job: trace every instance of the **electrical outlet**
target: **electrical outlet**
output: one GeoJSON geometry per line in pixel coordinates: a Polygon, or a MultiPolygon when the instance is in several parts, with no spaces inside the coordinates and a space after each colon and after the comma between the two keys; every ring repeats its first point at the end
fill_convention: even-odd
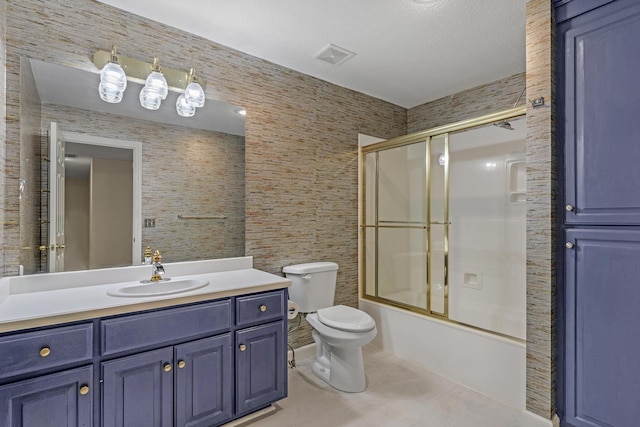
{"type": "Polygon", "coordinates": [[[147,218],[149,219],[144,219],[144,228],[155,228],[155,218],[147,218]]]}

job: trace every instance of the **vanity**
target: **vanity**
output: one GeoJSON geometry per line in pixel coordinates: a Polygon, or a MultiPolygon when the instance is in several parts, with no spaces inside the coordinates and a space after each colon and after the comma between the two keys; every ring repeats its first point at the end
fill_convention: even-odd
{"type": "Polygon", "coordinates": [[[0,426],[216,426],[268,411],[272,404],[287,396],[287,279],[252,268],[252,257],[164,264],[168,275],[178,282],[190,280],[208,283],[190,290],[158,295],[115,296],[122,287],[133,286],[148,278],[149,266],[4,278],[0,282],[0,354],[3,362],[0,366],[0,426]]]}

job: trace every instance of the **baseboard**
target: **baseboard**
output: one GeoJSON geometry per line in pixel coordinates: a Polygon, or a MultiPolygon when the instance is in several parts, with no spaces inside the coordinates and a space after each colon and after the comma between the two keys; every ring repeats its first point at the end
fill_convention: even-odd
{"type": "MultiPolygon", "coordinates": [[[[298,361],[306,358],[315,357],[316,353],[316,344],[312,343],[295,349],[295,357],[298,361]]],[[[291,361],[293,359],[293,355],[292,350],[288,350],[288,361],[291,361]]]]}
{"type": "Polygon", "coordinates": [[[540,416],[532,412],[526,410],[522,412],[523,416],[527,423],[523,426],[530,427],[559,427],[559,419],[557,415],[556,415],[550,420],[540,416]]]}

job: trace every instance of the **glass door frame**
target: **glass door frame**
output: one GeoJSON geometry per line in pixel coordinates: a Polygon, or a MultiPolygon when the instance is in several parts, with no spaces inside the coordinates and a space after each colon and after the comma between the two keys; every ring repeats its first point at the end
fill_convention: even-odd
{"type": "MultiPolygon", "coordinates": [[[[526,115],[526,105],[475,118],[452,123],[379,142],[359,148],[359,281],[359,292],[360,298],[401,308],[454,323],[459,323],[448,318],[448,236],[449,232],[448,173],[448,158],[445,164],[445,195],[444,208],[445,212],[444,231],[444,309],[443,313],[432,312],[431,307],[431,210],[429,204],[431,196],[430,168],[431,160],[431,140],[437,138],[444,137],[446,154],[449,150],[449,134],[484,125],[526,115]],[[427,281],[425,285],[427,297],[427,309],[424,309],[378,296],[378,230],[381,226],[378,222],[378,212],[376,199],[375,224],[366,224],[366,180],[365,159],[368,153],[376,153],[376,167],[375,176],[378,177],[378,152],[389,149],[418,143],[426,141],[425,165],[426,169],[426,222],[425,227],[427,235],[427,281]],[[374,290],[376,295],[367,295],[366,290],[366,261],[367,257],[366,228],[375,228],[375,252],[374,257],[376,265],[374,290]]],[[[377,198],[377,187],[375,197],[377,198]]]]}

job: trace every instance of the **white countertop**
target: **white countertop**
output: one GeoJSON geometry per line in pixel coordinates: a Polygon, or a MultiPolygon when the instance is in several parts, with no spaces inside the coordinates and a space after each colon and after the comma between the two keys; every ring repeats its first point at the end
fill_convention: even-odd
{"type": "Polygon", "coordinates": [[[107,295],[108,290],[149,278],[151,266],[140,266],[66,273],[56,273],[31,276],[9,277],[0,280],[0,332],[4,332],[68,322],[201,301],[288,287],[291,282],[285,278],[252,268],[251,256],[224,260],[201,261],[186,263],[164,264],[166,276],[176,280],[184,278],[206,280],[210,283],[202,288],[176,294],[150,297],[119,297],[107,295]]]}

